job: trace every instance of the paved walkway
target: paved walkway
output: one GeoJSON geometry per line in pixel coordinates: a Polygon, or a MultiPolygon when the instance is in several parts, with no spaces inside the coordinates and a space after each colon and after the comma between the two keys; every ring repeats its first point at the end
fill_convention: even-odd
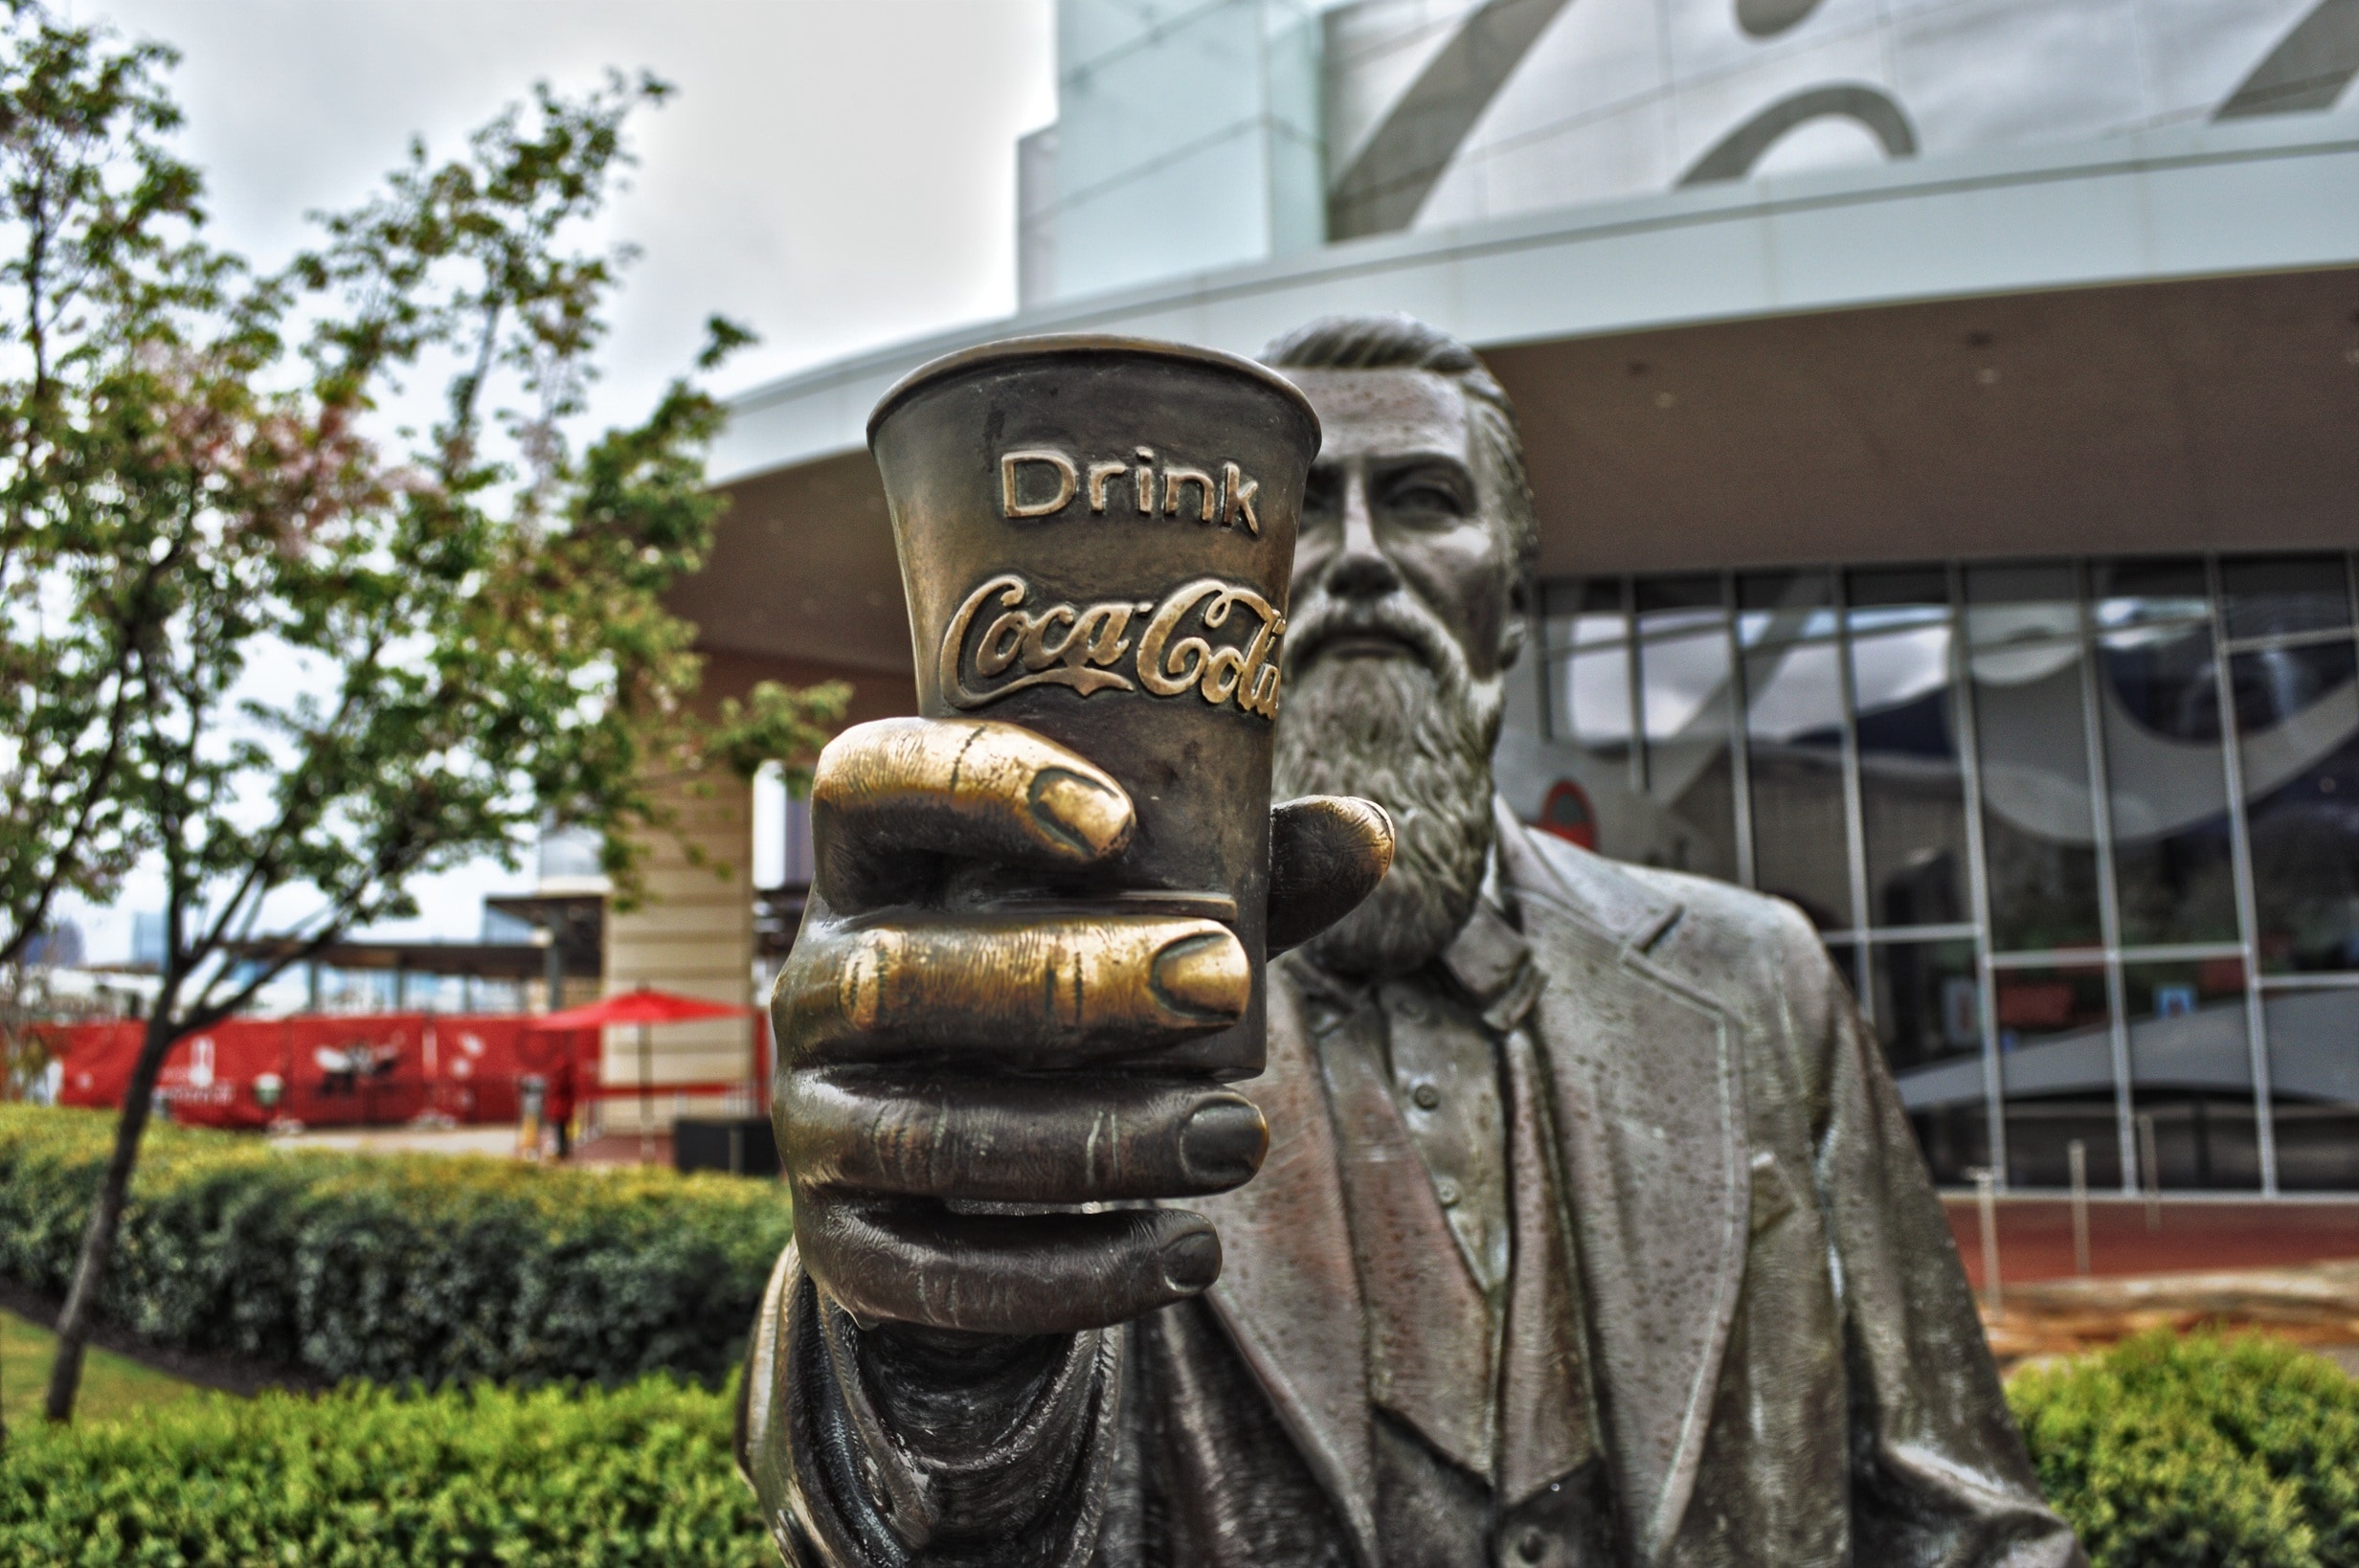
{"type": "MultiPolygon", "coordinates": [[[[2145,1201],[2115,1196],[2090,1200],[2090,1273],[2099,1277],[2263,1268],[2359,1257],[2359,1201],[2346,1200],[2168,1198],[2160,1204],[2158,1227],[2149,1228],[2145,1201]]],[[[2005,1198],[1997,1200],[2001,1279],[2006,1286],[2072,1278],[2076,1273],[2069,1200],[2044,1198],[2005,1198]]],[[[1943,1196],[1966,1273],[1981,1288],[1982,1245],[1976,1204],[1971,1197],[1943,1196]]]]}
{"type": "Polygon", "coordinates": [[[417,1126],[323,1129],[272,1136],[274,1147],[328,1149],[371,1153],[426,1153],[516,1157],[518,1151],[518,1130],[513,1124],[441,1128],[417,1126]]]}

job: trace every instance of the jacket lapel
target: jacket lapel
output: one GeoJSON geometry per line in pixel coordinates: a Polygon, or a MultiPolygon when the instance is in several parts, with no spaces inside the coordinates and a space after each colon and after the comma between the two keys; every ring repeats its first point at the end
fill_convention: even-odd
{"type": "Polygon", "coordinates": [[[1267,1070],[1243,1087],[1263,1110],[1270,1131],[1270,1150],[1257,1177],[1235,1192],[1188,1201],[1217,1224],[1224,1251],[1224,1268],[1209,1299],[1300,1448],[1343,1514],[1361,1562],[1376,1563],[1366,1329],[1342,1190],[1337,1141],[1299,997],[1273,964],[1269,973],[1269,1017],[1267,1070]]]}
{"type": "Polygon", "coordinates": [[[1499,828],[1500,868],[1518,896],[1526,934],[1546,982],[1535,1017],[1555,1105],[1596,1353],[1596,1369],[1623,1519],[1640,1561],[1657,1561],[1672,1540],[1692,1492],[1722,1353],[1742,1278],[1748,1191],[1741,1090],[1733,1022],[1717,1003],[1648,956],[1682,913],[1678,903],[1594,856],[1541,847],[1502,809],[1499,828]]]}

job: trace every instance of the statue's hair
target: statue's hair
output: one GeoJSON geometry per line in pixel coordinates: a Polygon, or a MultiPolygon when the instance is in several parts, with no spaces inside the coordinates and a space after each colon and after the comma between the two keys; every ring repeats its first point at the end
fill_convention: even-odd
{"type": "Polygon", "coordinates": [[[1522,573],[1528,577],[1538,564],[1537,525],[1516,417],[1510,398],[1472,349],[1455,338],[1404,313],[1324,316],[1278,337],[1262,349],[1261,360],[1271,367],[1312,370],[1416,370],[1437,373],[1456,383],[1495,462],[1497,478],[1504,491],[1511,544],[1522,573]]]}

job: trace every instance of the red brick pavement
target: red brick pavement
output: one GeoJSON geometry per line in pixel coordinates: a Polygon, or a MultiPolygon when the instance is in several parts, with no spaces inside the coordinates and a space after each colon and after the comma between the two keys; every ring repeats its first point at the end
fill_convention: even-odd
{"type": "MultiPolygon", "coordinates": [[[[2090,1199],[2091,1273],[2103,1277],[2273,1266],[2359,1257],[2359,1201],[2296,1198],[2274,1201],[2164,1198],[2159,1229],[2149,1230],[2145,1201],[2113,1197],[2090,1199]]],[[[2001,1279],[2009,1285],[2072,1277],[2076,1272],[2069,1202],[2060,1198],[2001,1198],[1997,1203],[2001,1279]]],[[[1945,1205],[1969,1278],[1981,1286],[1982,1245],[1974,1198],[1945,1195],[1945,1205]]]]}

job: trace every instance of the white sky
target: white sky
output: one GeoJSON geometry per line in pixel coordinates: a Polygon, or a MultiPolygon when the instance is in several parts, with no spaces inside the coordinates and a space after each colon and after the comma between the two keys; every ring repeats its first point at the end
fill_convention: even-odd
{"type": "MultiPolygon", "coordinates": [[[[185,55],[172,85],[189,117],[182,149],[208,173],[215,240],[273,268],[306,241],[305,212],[363,201],[417,133],[441,151],[542,78],[576,92],[596,83],[605,68],[651,69],[680,89],[671,103],[634,122],[640,163],[615,212],[614,235],[644,252],[621,299],[597,413],[604,422],[634,417],[700,347],[703,321],[717,310],[755,327],[763,346],[731,361],[717,385],[724,393],[862,348],[1014,309],[1014,141],[1055,117],[1051,0],[53,0],[61,13],[174,43],[185,55]]],[[[483,892],[528,884],[486,867],[419,885],[424,913],[401,934],[473,938],[483,892]]],[[[96,960],[129,956],[129,910],[160,906],[157,889],[134,884],[113,911],[76,910],[96,960]]]]}

